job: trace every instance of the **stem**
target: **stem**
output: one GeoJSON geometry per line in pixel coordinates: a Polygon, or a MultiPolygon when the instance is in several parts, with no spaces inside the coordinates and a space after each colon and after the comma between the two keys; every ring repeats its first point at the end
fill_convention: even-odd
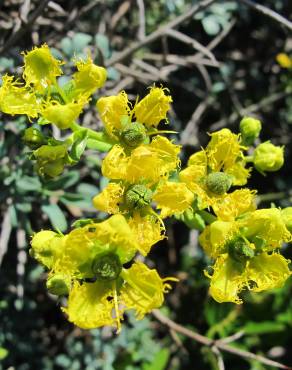
{"type": "Polygon", "coordinates": [[[197,211],[197,212],[204,220],[207,224],[210,224],[217,220],[217,217],[204,210],[199,210],[201,211],[197,211]]]}
{"type": "Polygon", "coordinates": [[[289,195],[287,192],[277,192],[279,193],[273,192],[275,193],[270,193],[259,195],[257,195],[256,199],[258,204],[262,202],[266,202],[283,199],[290,196],[289,195]]]}

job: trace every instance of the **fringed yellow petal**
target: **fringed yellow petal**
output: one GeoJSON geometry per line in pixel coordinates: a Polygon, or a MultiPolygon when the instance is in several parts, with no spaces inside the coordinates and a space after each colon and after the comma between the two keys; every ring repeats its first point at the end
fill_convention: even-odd
{"type": "Polygon", "coordinates": [[[207,167],[198,165],[191,165],[179,172],[179,177],[180,181],[186,183],[188,186],[192,191],[196,190],[196,186],[194,190],[192,188],[193,183],[198,184],[203,184],[205,176],[207,175],[207,167]]]}
{"type": "MultiPolygon", "coordinates": [[[[121,302],[124,303],[127,309],[134,309],[136,314],[136,319],[142,319],[145,315],[153,310],[153,309],[158,308],[163,304],[164,298],[164,294],[172,287],[164,281],[168,279],[161,279],[156,270],[154,269],[150,269],[144,264],[140,262],[136,262],[128,269],[122,271],[122,276],[125,281],[125,283],[121,290],[121,302]]],[[[175,279],[168,278],[171,280],[177,280],[175,279]]]]}
{"type": "Polygon", "coordinates": [[[217,132],[211,133],[211,139],[206,149],[208,160],[208,164],[213,172],[225,171],[234,165],[236,161],[241,155],[241,148],[239,140],[239,135],[235,135],[228,129],[225,128],[217,132]]]}
{"type": "Polygon", "coordinates": [[[16,81],[14,81],[12,76],[6,75],[2,77],[2,85],[0,89],[0,110],[5,113],[13,115],[16,114],[25,114],[29,117],[34,118],[38,116],[39,109],[39,105],[37,101],[36,96],[29,90],[20,83],[16,81]]]}
{"type": "Polygon", "coordinates": [[[276,57],[276,59],[279,64],[282,68],[292,68],[292,58],[290,58],[287,54],[283,53],[279,53],[276,57]]]}
{"type": "Polygon", "coordinates": [[[36,47],[29,52],[24,53],[24,68],[23,77],[27,85],[34,85],[35,89],[41,92],[50,85],[56,83],[56,77],[62,75],[62,71],[60,67],[63,63],[53,57],[47,44],[45,44],[40,47],[36,47]]]}
{"type": "Polygon", "coordinates": [[[83,97],[87,98],[95,92],[95,90],[103,86],[105,82],[107,77],[107,73],[105,68],[95,65],[90,57],[88,57],[87,60],[80,60],[75,62],[78,71],[73,74],[73,78],[75,85],[75,95],[78,96],[82,95],[83,97]]]}
{"type": "Polygon", "coordinates": [[[115,321],[111,314],[114,307],[113,293],[110,284],[95,282],[97,283],[85,283],[81,285],[76,281],[69,295],[67,308],[61,308],[68,316],[68,320],[83,329],[92,329],[107,325],[115,326],[115,321]]]}
{"type": "Polygon", "coordinates": [[[161,240],[165,239],[164,231],[165,231],[164,227],[158,219],[158,218],[152,215],[141,216],[139,212],[135,212],[132,217],[128,221],[129,225],[133,231],[137,238],[138,242],[138,249],[141,254],[145,256],[148,254],[152,246],[161,240]]]}
{"type": "Polygon", "coordinates": [[[233,177],[232,182],[233,186],[242,186],[246,184],[248,179],[250,176],[251,168],[245,168],[245,162],[243,161],[237,161],[234,165],[226,169],[225,172],[233,177]]]}
{"type": "Polygon", "coordinates": [[[257,292],[265,290],[277,288],[282,287],[285,282],[289,277],[291,273],[288,266],[290,261],[286,259],[281,255],[276,253],[269,256],[267,253],[263,253],[254,257],[250,262],[247,269],[247,278],[254,283],[251,286],[250,290],[257,292]]]}
{"type": "Polygon", "coordinates": [[[98,100],[96,105],[102,121],[108,134],[115,139],[118,139],[120,132],[122,128],[121,118],[124,116],[128,116],[130,113],[129,103],[127,95],[123,90],[118,95],[114,96],[103,97],[98,100]]]}
{"type": "Polygon", "coordinates": [[[255,198],[256,192],[248,189],[241,189],[225,195],[222,199],[218,200],[213,206],[213,209],[218,218],[224,221],[232,221],[240,215],[247,212],[254,211],[256,208],[255,202],[255,198]]]}
{"type": "Polygon", "coordinates": [[[102,163],[102,174],[106,177],[110,179],[115,179],[117,180],[122,179],[126,179],[129,175],[128,171],[128,167],[129,157],[127,157],[124,150],[121,146],[117,145],[114,145],[113,147],[108,154],[107,154],[102,163]]]}
{"type": "Polygon", "coordinates": [[[97,210],[113,214],[119,213],[120,209],[119,208],[119,204],[123,201],[124,187],[120,184],[122,183],[109,183],[102,191],[102,192],[96,195],[93,199],[93,204],[94,206],[97,210]]]}
{"type": "Polygon", "coordinates": [[[72,102],[64,105],[57,102],[53,101],[46,103],[41,112],[42,116],[46,119],[51,123],[55,124],[59,129],[66,129],[70,127],[73,122],[77,119],[82,111],[84,104],[86,104],[86,101],[82,101],[81,100],[77,103],[72,102]]]}
{"type": "Polygon", "coordinates": [[[241,226],[244,230],[244,234],[248,239],[259,238],[265,240],[266,244],[264,248],[267,252],[275,249],[280,248],[283,242],[287,242],[291,240],[291,234],[287,229],[281,215],[281,211],[276,208],[271,208],[269,209],[262,209],[249,213],[244,217],[238,221],[239,226],[241,226]]]}
{"type": "Polygon", "coordinates": [[[165,182],[158,186],[152,199],[157,203],[157,208],[161,210],[160,218],[165,218],[171,216],[175,214],[181,214],[190,207],[194,199],[194,194],[187,188],[186,184],[182,183],[169,182],[165,182]]]}
{"type": "Polygon", "coordinates": [[[148,127],[154,126],[155,128],[159,124],[161,120],[167,120],[167,113],[170,108],[170,104],[172,101],[172,97],[165,94],[166,89],[156,87],[152,87],[148,95],[145,96],[134,108],[134,112],[138,122],[143,124],[148,127]]]}
{"type": "Polygon", "coordinates": [[[212,258],[217,258],[221,254],[226,252],[226,243],[233,238],[238,231],[237,226],[235,222],[215,221],[213,223],[206,227],[200,236],[199,240],[206,254],[212,258]]]}
{"type": "Polygon", "coordinates": [[[32,237],[31,244],[31,248],[32,246],[31,252],[32,256],[45,266],[50,269],[53,265],[56,258],[63,248],[64,242],[64,238],[58,234],[52,231],[46,230],[37,233],[32,237]]]}
{"type": "Polygon", "coordinates": [[[247,283],[245,275],[242,270],[241,265],[235,262],[225,254],[218,257],[213,268],[214,271],[211,277],[208,273],[207,276],[211,279],[210,290],[210,294],[213,298],[215,300],[220,303],[225,302],[232,302],[238,304],[242,303],[242,301],[238,295],[246,285],[247,283]]]}
{"type": "Polygon", "coordinates": [[[149,146],[152,152],[157,153],[159,159],[161,160],[162,172],[168,173],[177,169],[180,164],[179,155],[181,148],[181,146],[174,144],[166,138],[159,135],[157,135],[152,141],[149,146]]]}
{"type": "Polygon", "coordinates": [[[203,168],[204,169],[208,168],[207,167],[208,161],[206,153],[204,150],[202,150],[200,151],[195,153],[191,155],[188,161],[188,166],[198,166],[203,168]]]}

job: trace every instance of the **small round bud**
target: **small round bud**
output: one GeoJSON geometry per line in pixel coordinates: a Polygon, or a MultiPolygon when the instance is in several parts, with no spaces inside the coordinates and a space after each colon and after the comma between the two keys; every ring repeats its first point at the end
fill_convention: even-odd
{"type": "Polygon", "coordinates": [[[44,230],[37,233],[32,237],[31,244],[31,248],[29,252],[30,256],[36,259],[45,266],[51,269],[53,264],[56,250],[62,243],[61,239],[58,234],[52,231],[48,230],[44,230]]]}
{"type": "Polygon", "coordinates": [[[286,208],[281,210],[281,215],[286,227],[289,231],[291,234],[292,232],[292,207],[288,207],[286,208]]]}
{"type": "Polygon", "coordinates": [[[23,141],[29,148],[34,150],[47,143],[47,141],[45,137],[42,133],[42,132],[35,128],[31,127],[26,129],[22,138],[23,141]]]}
{"type": "Polygon", "coordinates": [[[206,181],[206,185],[209,190],[214,193],[218,195],[222,195],[226,193],[230,188],[232,184],[232,178],[230,175],[226,174],[223,172],[213,172],[208,175],[206,181]]]}
{"type": "Polygon", "coordinates": [[[276,146],[268,141],[261,144],[255,149],[253,157],[253,162],[256,169],[260,172],[271,172],[279,170],[284,164],[284,148],[282,147],[276,146]]]}
{"type": "Polygon", "coordinates": [[[129,188],[125,195],[125,200],[126,206],[130,209],[139,209],[143,208],[147,206],[151,203],[152,197],[152,192],[150,189],[143,185],[133,185],[133,186],[129,188]]]}
{"type": "Polygon", "coordinates": [[[121,138],[124,143],[128,146],[132,148],[134,148],[138,146],[144,142],[146,138],[146,131],[143,125],[137,122],[133,123],[131,123],[125,126],[121,133],[121,138]]]}
{"type": "Polygon", "coordinates": [[[105,281],[109,281],[116,280],[120,274],[122,269],[122,265],[119,258],[116,254],[110,252],[110,253],[102,255],[97,255],[94,259],[92,263],[92,271],[94,274],[97,280],[105,281]]]}
{"type": "Polygon", "coordinates": [[[230,256],[234,259],[239,262],[243,262],[254,257],[255,254],[254,251],[243,238],[239,237],[229,243],[228,244],[228,251],[230,256]]]}
{"type": "Polygon", "coordinates": [[[70,289],[70,279],[67,277],[65,277],[61,274],[56,274],[49,277],[46,284],[47,288],[51,294],[59,296],[66,295],[69,293],[70,289]]]}
{"type": "Polygon", "coordinates": [[[240,125],[240,130],[244,144],[248,145],[252,145],[255,140],[259,135],[262,127],[261,122],[261,121],[256,119],[252,117],[245,117],[241,120],[240,125]]]}

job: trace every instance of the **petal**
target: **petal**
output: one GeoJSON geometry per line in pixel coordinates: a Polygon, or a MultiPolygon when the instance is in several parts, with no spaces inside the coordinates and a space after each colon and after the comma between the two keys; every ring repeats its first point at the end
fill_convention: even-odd
{"type": "Polygon", "coordinates": [[[62,71],[60,67],[63,63],[53,57],[47,44],[45,44],[40,47],[36,47],[29,52],[24,53],[24,68],[23,77],[25,80],[27,85],[33,84],[36,90],[43,92],[46,87],[56,82],[56,77],[61,75],[62,71]]]}
{"type": "Polygon", "coordinates": [[[115,139],[118,139],[120,132],[122,128],[121,118],[124,116],[128,116],[130,113],[129,103],[127,95],[123,90],[118,95],[105,97],[100,98],[97,102],[97,108],[100,115],[102,121],[108,134],[115,139]]]}
{"type": "Polygon", "coordinates": [[[200,151],[195,153],[191,155],[188,161],[188,166],[199,166],[206,170],[208,162],[207,164],[207,160],[208,161],[206,152],[203,150],[200,151]]]}
{"type": "Polygon", "coordinates": [[[165,239],[164,231],[164,227],[158,218],[153,215],[147,215],[143,217],[137,212],[135,212],[128,222],[130,226],[137,238],[138,242],[138,249],[140,253],[144,256],[148,254],[152,246],[161,240],[165,239]]]}
{"type": "Polygon", "coordinates": [[[110,284],[95,282],[97,283],[85,283],[80,285],[77,281],[70,292],[68,300],[68,304],[66,308],[62,307],[62,311],[68,315],[68,320],[83,329],[90,329],[108,325],[115,326],[115,321],[112,316],[112,311],[114,308],[114,304],[113,299],[107,299],[113,297],[110,284]]]}
{"type": "Polygon", "coordinates": [[[222,199],[218,200],[212,207],[214,211],[218,218],[224,221],[232,221],[240,215],[247,212],[254,211],[256,208],[255,202],[255,198],[256,192],[248,189],[241,189],[225,195],[222,199]]]}
{"type": "Polygon", "coordinates": [[[112,214],[119,213],[120,209],[119,208],[119,204],[123,201],[123,197],[125,188],[120,184],[122,183],[109,183],[106,188],[103,189],[101,193],[97,194],[93,199],[93,204],[96,209],[100,211],[106,212],[112,214]]]}
{"type": "Polygon", "coordinates": [[[169,172],[176,170],[180,164],[179,155],[181,148],[181,146],[173,144],[171,141],[164,137],[157,135],[152,141],[149,146],[152,152],[157,154],[161,162],[161,173],[169,174],[169,172]]]}
{"type": "Polygon", "coordinates": [[[125,179],[130,176],[129,175],[128,167],[129,157],[127,157],[124,150],[121,146],[117,145],[114,145],[113,147],[108,154],[107,154],[102,163],[102,175],[110,179],[114,179],[118,180],[121,179],[125,179]]]}
{"type": "Polygon", "coordinates": [[[235,186],[242,186],[246,184],[248,179],[250,176],[251,168],[245,168],[245,164],[247,164],[243,161],[237,161],[235,164],[225,170],[225,172],[233,177],[232,184],[235,186]]]}
{"type": "Polygon", "coordinates": [[[156,87],[152,87],[148,95],[145,96],[134,108],[134,112],[138,122],[143,124],[148,127],[154,126],[155,128],[159,124],[161,120],[167,120],[167,113],[170,108],[170,104],[172,101],[172,97],[165,94],[166,89],[156,87]]]}
{"type": "Polygon", "coordinates": [[[210,290],[210,294],[216,301],[220,303],[225,302],[232,302],[238,304],[242,303],[242,301],[238,295],[247,284],[245,273],[240,264],[235,262],[226,254],[219,256],[213,267],[214,272],[213,272],[212,276],[207,276],[211,279],[210,290]]]}
{"type": "Polygon", "coordinates": [[[276,253],[269,256],[267,253],[262,253],[251,260],[247,269],[247,275],[250,281],[256,284],[249,289],[253,291],[258,292],[265,290],[277,288],[282,287],[285,282],[289,277],[291,273],[288,266],[290,261],[286,259],[281,255],[276,253]]]}
{"type": "Polygon", "coordinates": [[[0,89],[0,110],[5,113],[14,115],[15,114],[25,114],[29,117],[34,118],[38,116],[39,108],[36,97],[33,93],[17,81],[13,81],[13,77],[6,75],[2,77],[2,85],[0,89]]]}
{"type": "Polygon", "coordinates": [[[169,182],[165,182],[158,186],[152,199],[157,203],[157,208],[161,210],[160,218],[165,218],[175,214],[179,214],[183,213],[186,209],[190,208],[195,196],[193,194],[187,187],[186,184],[182,183],[169,182]]]}
{"type": "MultiPolygon", "coordinates": [[[[120,292],[121,300],[125,305],[127,309],[135,309],[137,319],[142,319],[145,315],[155,308],[159,308],[163,304],[164,298],[164,294],[171,288],[169,284],[165,283],[166,279],[161,279],[156,270],[154,269],[150,269],[144,264],[140,262],[136,262],[128,269],[122,271],[122,276],[125,281],[125,283],[120,292]]],[[[173,280],[170,277],[169,280],[173,280]]]]}

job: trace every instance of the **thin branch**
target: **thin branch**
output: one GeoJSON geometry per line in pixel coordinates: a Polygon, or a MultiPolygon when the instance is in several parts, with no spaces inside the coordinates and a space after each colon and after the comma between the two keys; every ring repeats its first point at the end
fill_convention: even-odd
{"type": "Polygon", "coordinates": [[[137,0],[138,11],[139,17],[139,21],[138,38],[139,40],[143,40],[145,37],[145,8],[144,1],[142,0],[137,0]]]}
{"type": "Polygon", "coordinates": [[[219,350],[234,354],[242,358],[255,360],[264,364],[268,366],[273,366],[279,368],[279,369],[292,370],[292,368],[275,361],[269,359],[263,356],[255,354],[251,352],[239,349],[226,344],[220,340],[213,340],[191,330],[186,328],[183,326],[176,323],[167,317],[162,314],[159,310],[153,310],[152,313],[155,318],[170,329],[182,334],[198,342],[211,348],[211,349],[215,347],[219,350]]]}
{"type": "Polygon", "coordinates": [[[9,209],[5,212],[1,226],[0,243],[0,267],[2,262],[4,256],[7,251],[8,247],[8,243],[10,238],[12,228],[10,215],[9,210],[9,209]]]}
{"type": "Polygon", "coordinates": [[[107,67],[114,65],[114,64],[123,60],[133,54],[137,50],[145,46],[161,37],[165,35],[168,30],[176,27],[187,20],[193,17],[197,13],[212,4],[216,0],[203,0],[198,4],[191,7],[188,11],[169,22],[165,25],[160,27],[142,40],[134,43],[120,53],[113,55],[113,57],[107,61],[106,66],[107,67]]]}
{"type": "Polygon", "coordinates": [[[263,5],[258,4],[253,1],[249,0],[237,0],[242,3],[256,10],[260,13],[265,15],[273,19],[279,23],[286,27],[291,31],[292,31],[292,22],[291,22],[287,19],[281,15],[267,7],[263,5]]]}

